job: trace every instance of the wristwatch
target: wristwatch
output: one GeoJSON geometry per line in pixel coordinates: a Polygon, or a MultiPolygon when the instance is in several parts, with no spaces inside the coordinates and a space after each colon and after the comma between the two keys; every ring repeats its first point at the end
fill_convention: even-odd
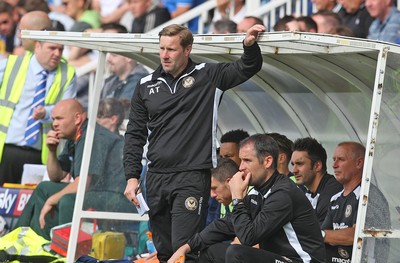
{"type": "Polygon", "coordinates": [[[323,239],[324,239],[326,234],[324,230],[321,230],[321,234],[323,239]]]}
{"type": "Polygon", "coordinates": [[[243,199],[233,199],[232,201],[232,205],[233,207],[239,204],[239,203],[243,203],[243,199]]]}

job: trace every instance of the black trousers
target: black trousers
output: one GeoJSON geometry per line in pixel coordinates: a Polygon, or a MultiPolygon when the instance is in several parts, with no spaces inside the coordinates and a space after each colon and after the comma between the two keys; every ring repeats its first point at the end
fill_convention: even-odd
{"type": "MultiPolygon", "coordinates": [[[[201,231],[204,227],[207,214],[208,204],[208,199],[210,195],[210,172],[208,169],[175,173],[156,173],[148,172],[146,175],[147,201],[149,208],[150,227],[153,234],[153,239],[157,252],[158,259],[162,262],[166,262],[178,248],[184,244],[196,233],[201,231]]],[[[185,262],[195,262],[197,256],[189,253],[186,258],[185,262]]]]}
{"type": "Polygon", "coordinates": [[[304,261],[300,260],[289,259],[268,251],[266,250],[235,244],[236,245],[231,245],[227,248],[225,256],[225,263],[252,263],[256,262],[271,263],[298,263],[304,261]]]}
{"type": "Polygon", "coordinates": [[[31,148],[18,146],[10,144],[5,144],[1,162],[0,163],[0,185],[3,185],[5,183],[20,183],[21,181],[23,170],[23,164],[41,164],[41,151],[31,148]]]}

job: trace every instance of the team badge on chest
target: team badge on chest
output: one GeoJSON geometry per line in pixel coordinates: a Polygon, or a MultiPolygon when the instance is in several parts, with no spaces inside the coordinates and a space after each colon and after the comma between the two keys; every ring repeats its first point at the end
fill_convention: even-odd
{"type": "Polygon", "coordinates": [[[352,207],[350,204],[346,206],[345,212],[345,216],[346,218],[350,216],[352,213],[352,207]]]}
{"type": "Polygon", "coordinates": [[[191,88],[195,82],[195,79],[193,77],[189,76],[187,77],[186,77],[182,80],[182,84],[184,88],[191,88]]]}

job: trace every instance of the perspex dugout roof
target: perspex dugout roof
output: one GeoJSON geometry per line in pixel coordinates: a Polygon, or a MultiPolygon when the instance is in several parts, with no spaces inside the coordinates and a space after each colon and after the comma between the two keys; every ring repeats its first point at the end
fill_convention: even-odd
{"type": "MultiPolygon", "coordinates": [[[[310,136],[320,141],[328,152],[328,172],[332,173],[331,162],[333,150],[339,142],[351,140],[363,143],[367,150],[362,185],[355,240],[353,248],[353,262],[361,262],[368,254],[363,244],[366,239],[386,238],[390,241],[388,245],[388,262],[393,262],[399,258],[400,216],[395,207],[400,204],[400,198],[397,194],[400,176],[397,171],[400,152],[400,46],[374,41],[318,34],[291,32],[261,33],[258,42],[262,50],[264,63],[261,71],[250,80],[226,92],[221,102],[219,110],[218,132],[219,136],[227,131],[240,128],[252,133],[277,132],[284,134],[291,139],[310,136]],[[389,217],[391,224],[383,229],[374,226],[364,227],[368,204],[368,197],[370,182],[381,190],[388,202],[390,211],[389,217]]],[[[159,65],[158,46],[158,36],[134,34],[112,34],[23,31],[22,37],[99,50],[101,53],[97,72],[104,72],[105,53],[110,52],[128,56],[153,69],[159,65]]],[[[234,34],[230,35],[196,35],[191,56],[195,62],[229,62],[237,59],[243,53],[242,42],[244,35],[234,34]]],[[[100,88],[95,88],[90,94],[89,126],[94,124],[100,92],[100,88]]],[[[78,204],[73,223],[77,227],[80,217],[91,217],[87,212],[80,210],[78,204]]],[[[102,85],[102,74],[97,74],[95,86],[102,85]]],[[[83,190],[79,188],[77,202],[82,199],[83,190]]],[[[73,249],[68,256],[69,263],[73,257],[73,249]]],[[[88,138],[93,138],[88,129],[88,138]]],[[[83,166],[81,174],[88,168],[83,166]]],[[[91,147],[91,141],[85,145],[91,147]]],[[[77,229],[73,229],[73,233],[77,234],[77,229]]],[[[111,216],[99,214],[100,217],[111,216]]],[[[73,237],[70,242],[76,242],[73,237]]],[[[85,153],[91,152],[85,149],[85,153]]]]}

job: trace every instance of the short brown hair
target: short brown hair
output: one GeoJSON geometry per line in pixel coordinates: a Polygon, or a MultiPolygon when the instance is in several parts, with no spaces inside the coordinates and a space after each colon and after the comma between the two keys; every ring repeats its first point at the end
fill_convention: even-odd
{"type": "Polygon", "coordinates": [[[173,24],[163,28],[159,33],[159,37],[164,36],[176,36],[178,35],[181,41],[180,42],[181,46],[184,48],[188,47],[188,46],[193,44],[193,40],[194,41],[192,32],[186,27],[177,24],[173,24]]]}

